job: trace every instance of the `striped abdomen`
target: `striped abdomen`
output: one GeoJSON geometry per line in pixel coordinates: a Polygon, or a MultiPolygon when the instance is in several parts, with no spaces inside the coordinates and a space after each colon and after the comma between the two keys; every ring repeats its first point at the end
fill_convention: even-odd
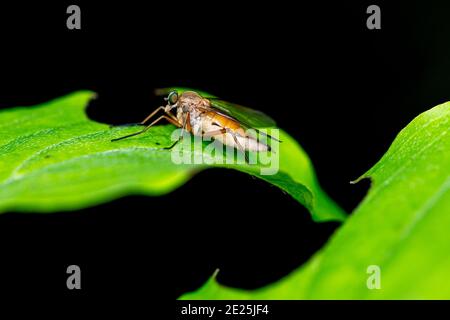
{"type": "Polygon", "coordinates": [[[201,132],[202,135],[208,135],[224,144],[241,150],[261,152],[262,151],[268,151],[269,147],[265,144],[257,141],[254,137],[247,134],[239,122],[234,119],[213,111],[209,111],[202,113],[196,118],[191,120],[191,131],[198,136],[201,132]]]}

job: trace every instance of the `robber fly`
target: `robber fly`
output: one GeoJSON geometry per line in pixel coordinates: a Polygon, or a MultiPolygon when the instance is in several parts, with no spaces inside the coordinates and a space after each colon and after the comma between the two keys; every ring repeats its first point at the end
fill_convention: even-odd
{"type": "Polygon", "coordinates": [[[159,89],[156,94],[168,94],[166,98],[167,106],[161,106],[155,110],[141,122],[137,125],[146,125],[158,112],[162,111],[164,113],[140,131],[118,138],[110,141],[116,141],[141,134],[160,121],[164,119],[182,129],[180,139],[170,146],[164,149],[170,149],[183,138],[184,130],[197,136],[208,137],[218,140],[223,144],[237,149],[244,153],[247,163],[248,161],[246,151],[261,152],[271,150],[270,146],[258,140],[256,136],[248,134],[246,130],[251,129],[271,139],[278,140],[258,130],[258,128],[273,127],[275,124],[274,120],[269,117],[262,112],[224,101],[212,96],[203,96],[198,92],[186,90],[159,89]]]}

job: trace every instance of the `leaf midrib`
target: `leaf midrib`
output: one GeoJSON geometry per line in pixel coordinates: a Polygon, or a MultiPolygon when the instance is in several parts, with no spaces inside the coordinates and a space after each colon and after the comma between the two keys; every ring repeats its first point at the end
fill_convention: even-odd
{"type": "MultiPolygon", "coordinates": [[[[450,187],[450,174],[447,177],[439,187],[434,195],[427,201],[417,211],[409,224],[405,226],[403,231],[399,238],[391,248],[391,250],[385,259],[384,257],[382,264],[383,268],[389,270],[388,266],[392,264],[401,248],[402,248],[413,233],[414,229],[416,229],[426,218],[430,216],[428,213],[432,211],[431,210],[438,202],[449,189],[450,187]]],[[[364,297],[368,296],[370,292],[365,291],[364,297]]]]}

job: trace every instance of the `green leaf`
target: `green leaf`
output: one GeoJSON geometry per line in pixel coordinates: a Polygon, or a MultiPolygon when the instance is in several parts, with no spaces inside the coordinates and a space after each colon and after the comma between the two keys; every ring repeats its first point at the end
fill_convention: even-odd
{"type": "MultiPolygon", "coordinates": [[[[111,139],[137,131],[137,127],[124,127],[110,129],[108,125],[97,123],[88,119],[83,109],[96,94],[86,91],[82,91],[33,107],[19,107],[6,110],[0,112],[0,212],[13,211],[51,212],[65,210],[73,210],[97,204],[130,194],[139,194],[157,196],[170,192],[184,183],[195,173],[210,166],[202,164],[175,164],[171,159],[171,151],[161,148],[172,144],[171,135],[175,127],[171,125],[154,126],[146,134],[111,143],[111,139]]],[[[280,171],[274,175],[261,175],[260,170],[264,165],[214,165],[218,167],[230,168],[251,174],[279,187],[309,209],[316,220],[342,220],[345,216],[342,210],[320,189],[310,161],[305,153],[293,138],[281,131],[280,160],[280,171]]]]}
{"type": "Polygon", "coordinates": [[[450,102],[438,106],[418,116],[404,129],[400,132],[387,152],[377,164],[359,179],[371,177],[372,185],[366,198],[324,248],[307,263],[285,278],[267,287],[253,291],[247,291],[222,287],[213,277],[197,292],[184,295],[183,299],[450,299],[450,134],[450,102]],[[367,282],[372,273],[367,273],[368,267],[374,265],[380,268],[380,289],[368,289],[367,282]]]}

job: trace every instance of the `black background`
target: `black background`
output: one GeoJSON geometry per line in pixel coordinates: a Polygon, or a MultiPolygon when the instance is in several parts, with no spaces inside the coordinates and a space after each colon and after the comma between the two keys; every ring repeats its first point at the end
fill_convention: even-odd
{"type": "MultiPolygon", "coordinates": [[[[0,5],[0,108],[37,104],[80,89],[94,89],[100,96],[87,108],[91,119],[107,123],[124,123],[139,121],[162,102],[151,94],[154,88],[169,86],[186,86],[214,93],[224,99],[265,111],[302,144],[312,159],[322,186],[349,213],[361,200],[369,187],[367,181],[354,186],[347,183],[371,167],[387,149],[397,133],[419,113],[450,99],[449,22],[450,6],[444,3],[403,1],[391,2],[324,1],[298,4],[249,2],[161,3],[144,6],[129,1],[118,4],[77,1],[81,8],[82,30],[66,29],[66,8],[70,3],[0,5]],[[374,3],[380,5],[382,13],[382,30],[366,29],[366,7],[374,3]]],[[[238,172],[208,170],[199,174],[175,192],[160,198],[128,197],[85,210],[47,215],[10,213],[0,216],[0,290],[5,292],[34,293],[95,298],[102,296],[166,296],[172,299],[201,285],[219,267],[219,282],[242,288],[257,288],[281,278],[299,266],[324,244],[338,225],[334,223],[314,223],[305,209],[278,189],[238,172]],[[77,292],[66,290],[66,267],[71,264],[80,265],[82,272],[82,290],[77,292]]]]}

